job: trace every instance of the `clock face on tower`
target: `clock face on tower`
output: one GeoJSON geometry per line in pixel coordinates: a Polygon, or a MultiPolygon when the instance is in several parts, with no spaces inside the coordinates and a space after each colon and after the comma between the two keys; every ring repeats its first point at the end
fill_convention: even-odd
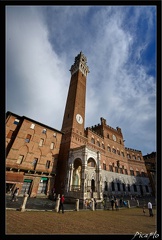
{"type": "Polygon", "coordinates": [[[77,122],[80,124],[84,123],[83,122],[83,119],[81,115],[79,114],[77,114],[76,117],[77,122]]]}

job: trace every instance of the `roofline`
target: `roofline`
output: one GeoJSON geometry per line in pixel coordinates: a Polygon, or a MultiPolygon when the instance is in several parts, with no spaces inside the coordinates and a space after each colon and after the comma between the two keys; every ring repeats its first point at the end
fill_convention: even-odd
{"type": "Polygon", "coordinates": [[[6,113],[6,119],[9,115],[13,115],[17,117],[21,117],[20,116],[12,112],[8,111],[6,113]]]}
{"type": "Polygon", "coordinates": [[[58,130],[47,125],[37,121],[33,119],[29,118],[25,116],[21,116],[9,111],[7,111],[6,116],[7,118],[9,115],[13,115],[17,117],[17,118],[21,118],[21,119],[25,120],[25,119],[35,123],[43,126],[50,129],[59,132],[57,133],[65,134],[59,130],[58,130]]]}

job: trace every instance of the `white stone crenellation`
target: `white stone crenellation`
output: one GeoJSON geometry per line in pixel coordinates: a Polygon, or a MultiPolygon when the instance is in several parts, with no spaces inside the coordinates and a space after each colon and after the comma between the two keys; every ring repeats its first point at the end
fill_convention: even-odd
{"type": "Polygon", "coordinates": [[[75,59],[75,61],[73,65],[71,67],[70,72],[71,70],[71,75],[75,74],[79,69],[85,76],[86,77],[89,72],[89,69],[87,65],[86,66],[87,60],[83,53],[81,51],[79,55],[78,53],[78,55],[75,59]]]}

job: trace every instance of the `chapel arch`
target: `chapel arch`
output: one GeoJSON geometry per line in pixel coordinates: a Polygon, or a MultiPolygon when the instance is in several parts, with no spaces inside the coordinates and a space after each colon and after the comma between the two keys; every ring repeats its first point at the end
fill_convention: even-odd
{"type": "Polygon", "coordinates": [[[87,166],[90,167],[94,167],[95,168],[96,167],[96,163],[94,159],[90,157],[87,162],[87,166]]]}
{"type": "Polygon", "coordinates": [[[82,162],[80,158],[76,158],[73,163],[73,167],[75,168],[79,168],[77,167],[82,166],[82,162]]]}

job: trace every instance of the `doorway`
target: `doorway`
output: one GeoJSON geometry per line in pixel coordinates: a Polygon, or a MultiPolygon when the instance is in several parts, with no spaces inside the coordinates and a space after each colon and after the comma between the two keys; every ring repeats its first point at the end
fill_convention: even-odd
{"type": "Polygon", "coordinates": [[[24,179],[24,182],[21,190],[21,194],[24,194],[26,192],[28,195],[30,192],[31,188],[32,180],[28,179],[24,179]]]}
{"type": "Polygon", "coordinates": [[[95,180],[93,178],[91,181],[91,187],[92,193],[95,192],[95,180]]]}
{"type": "Polygon", "coordinates": [[[142,185],[139,185],[141,194],[143,197],[143,189],[142,185]]]}
{"type": "Polygon", "coordinates": [[[44,177],[42,177],[39,184],[37,194],[47,194],[47,188],[48,182],[48,178],[44,177]]]}

